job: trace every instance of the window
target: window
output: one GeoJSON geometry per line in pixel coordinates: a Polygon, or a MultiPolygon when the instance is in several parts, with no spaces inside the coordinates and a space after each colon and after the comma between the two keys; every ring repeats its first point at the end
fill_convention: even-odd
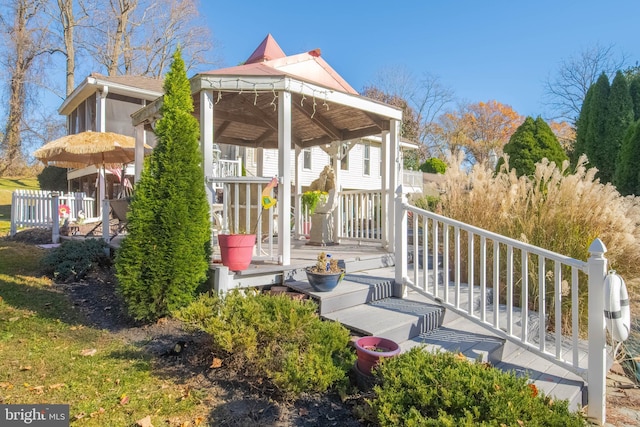
{"type": "Polygon", "coordinates": [[[312,159],[311,152],[311,148],[307,148],[303,149],[303,169],[310,170],[312,166],[311,163],[311,157],[312,159]]]}
{"type": "Polygon", "coordinates": [[[370,167],[371,161],[370,156],[371,148],[370,144],[364,144],[363,169],[363,174],[367,176],[371,175],[370,174],[370,167]]]}
{"type": "Polygon", "coordinates": [[[349,146],[347,143],[343,143],[341,147],[341,155],[340,166],[341,170],[349,171],[349,146]]]}

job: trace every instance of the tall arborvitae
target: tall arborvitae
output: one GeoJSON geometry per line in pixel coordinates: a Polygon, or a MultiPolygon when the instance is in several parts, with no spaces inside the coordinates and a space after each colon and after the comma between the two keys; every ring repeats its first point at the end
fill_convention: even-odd
{"type": "Polygon", "coordinates": [[[617,165],[614,177],[613,182],[619,192],[624,195],[632,195],[630,194],[640,195],[640,120],[628,127],[617,159],[617,165]]]}
{"type": "Polygon", "coordinates": [[[618,71],[612,83],[608,99],[607,112],[605,119],[605,127],[604,138],[602,141],[602,155],[599,166],[599,176],[602,182],[604,183],[613,181],[618,155],[623,139],[628,128],[633,122],[633,106],[628,84],[627,79],[622,72],[618,71]]]}
{"type": "Polygon", "coordinates": [[[634,121],[640,120],[640,75],[637,74],[630,77],[629,90],[632,101],[634,114],[634,121]]]}
{"type": "Polygon", "coordinates": [[[545,158],[561,167],[563,161],[568,160],[567,156],[552,130],[544,120],[540,117],[535,120],[531,117],[527,117],[523,123],[519,126],[503,149],[504,153],[509,155],[509,164],[511,168],[515,169],[518,176],[527,175],[532,175],[535,171],[535,164],[545,158]]]}
{"type": "Polygon", "coordinates": [[[585,152],[588,156],[589,164],[601,170],[602,166],[605,162],[606,151],[604,147],[605,137],[605,125],[607,114],[607,110],[610,87],[609,81],[606,74],[602,73],[596,82],[593,88],[593,93],[590,101],[587,128],[587,132],[585,138],[585,152]]]}
{"type": "Polygon", "coordinates": [[[589,109],[594,90],[594,85],[591,85],[587,92],[582,105],[579,116],[576,122],[576,140],[573,149],[571,159],[572,165],[576,165],[581,155],[586,154],[586,138],[590,114],[589,109]]]}
{"type": "Polygon", "coordinates": [[[116,267],[119,291],[123,296],[131,315],[140,320],[155,320],[190,302],[198,286],[206,280],[211,252],[209,210],[202,167],[202,156],[199,149],[199,124],[193,116],[193,103],[184,63],[178,50],[165,80],[163,104],[161,110],[162,117],[156,125],[157,146],[145,163],[145,167],[131,203],[129,215],[129,232],[117,254],[116,267]]]}

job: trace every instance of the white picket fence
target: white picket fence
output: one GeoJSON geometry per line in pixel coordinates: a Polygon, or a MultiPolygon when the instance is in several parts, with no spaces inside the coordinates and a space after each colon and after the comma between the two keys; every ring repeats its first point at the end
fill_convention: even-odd
{"type": "MultiPolygon", "coordinates": [[[[51,191],[34,190],[15,190],[12,195],[11,220],[10,234],[12,236],[16,234],[19,228],[48,228],[52,227],[53,209],[59,209],[53,206],[53,199],[51,191]]],[[[93,218],[95,215],[95,199],[87,196],[81,192],[72,192],[65,194],[60,192],[58,204],[70,206],[70,220],[76,220],[81,210],[85,218],[93,218]]]]}

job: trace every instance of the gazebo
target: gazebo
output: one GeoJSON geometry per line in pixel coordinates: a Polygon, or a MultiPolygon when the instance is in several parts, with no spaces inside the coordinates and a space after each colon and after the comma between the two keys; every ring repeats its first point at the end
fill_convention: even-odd
{"type": "MultiPolygon", "coordinates": [[[[298,165],[292,173],[290,166],[293,149],[296,154],[296,166],[301,149],[314,146],[323,146],[326,151],[339,158],[341,142],[376,135],[381,141],[382,164],[381,177],[383,197],[381,210],[383,242],[389,253],[394,253],[394,192],[402,181],[402,169],[400,153],[400,129],[402,110],[359,95],[322,57],[319,49],[287,57],[269,34],[243,65],[198,74],[190,79],[195,108],[195,116],[199,118],[205,180],[212,176],[214,144],[229,144],[248,147],[278,148],[278,201],[277,208],[278,230],[289,230],[292,193],[292,182],[296,183],[293,191],[300,193],[299,179],[295,179],[299,169],[298,165]]],[[[132,115],[136,133],[136,173],[142,169],[145,128],[154,127],[154,123],[159,117],[162,97],[132,115]]],[[[290,233],[284,232],[278,236],[278,262],[283,265],[290,265],[291,239],[290,233]]],[[[213,206],[216,193],[208,186],[209,201],[213,206]]],[[[340,181],[338,167],[336,179],[340,181]]]]}

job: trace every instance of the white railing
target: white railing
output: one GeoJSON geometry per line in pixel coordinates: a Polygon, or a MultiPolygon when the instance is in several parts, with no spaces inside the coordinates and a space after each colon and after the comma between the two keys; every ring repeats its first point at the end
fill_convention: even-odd
{"type": "MultiPolygon", "coordinates": [[[[50,228],[52,225],[53,212],[52,199],[52,191],[32,190],[15,190],[12,195],[10,235],[15,235],[19,228],[50,228]]],[[[83,211],[85,218],[93,218],[95,214],[94,208],[95,204],[94,198],[86,197],[85,193],[73,193],[59,194],[59,205],[63,204],[69,206],[71,213],[71,220],[76,220],[80,211],[83,211]]]]}
{"type": "Polygon", "coordinates": [[[343,191],[339,193],[340,200],[338,211],[337,234],[339,239],[354,239],[363,241],[382,242],[383,238],[383,223],[382,216],[383,194],[381,190],[353,190],[351,191],[343,191]]]}
{"type": "MultiPolygon", "coordinates": [[[[213,162],[213,177],[216,178],[237,177],[242,176],[242,161],[239,157],[237,160],[228,160],[220,159],[213,162]]],[[[218,181],[213,183],[213,187],[216,189],[222,189],[222,184],[218,181]]]]}
{"type": "MultiPolygon", "coordinates": [[[[207,180],[214,188],[219,185],[222,190],[222,200],[218,200],[219,212],[220,216],[218,229],[214,230],[214,237],[218,234],[240,233],[257,234],[256,252],[252,258],[256,260],[263,260],[278,261],[277,240],[278,229],[275,220],[276,208],[262,209],[262,192],[265,186],[270,182],[272,178],[240,177],[226,177],[224,178],[211,178],[207,180]]],[[[291,230],[285,230],[288,234],[291,230]]]]}
{"type": "Polygon", "coordinates": [[[403,170],[402,175],[403,180],[403,184],[406,190],[410,192],[418,192],[423,193],[423,172],[419,171],[403,170]]]}
{"type": "Polygon", "coordinates": [[[296,200],[293,206],[298,206],[300,210],[300,216],[295,211],[293,215],[294,221],[294,237],[297,239],[307,238],[310,236],[311,220],[311,215],[307,206],[304,206],[302,202],[302,194],[295,195],[296,200]]]}
{"type": "Polygon", "coordinates": [[[396,266],[395,281],[403,287],[403,297],[408,288],[436,300],[447,308],[491,330],[496,334],[588,379],[589,417],[603,420],[606,366],[603,298],[595,297],[603,292],[603,284],[606,271],[605,247],[597,238],[590,248],[591,256],[588,262],[577,260],[408,205],[403,194],[396,198],[396,266]],[[580,315],[586,312],[587,294],[592,297],[588,299],[590,318],[581,325],[580,315]],[[588,346],[585,339],[588,330],[588,346]]]}

